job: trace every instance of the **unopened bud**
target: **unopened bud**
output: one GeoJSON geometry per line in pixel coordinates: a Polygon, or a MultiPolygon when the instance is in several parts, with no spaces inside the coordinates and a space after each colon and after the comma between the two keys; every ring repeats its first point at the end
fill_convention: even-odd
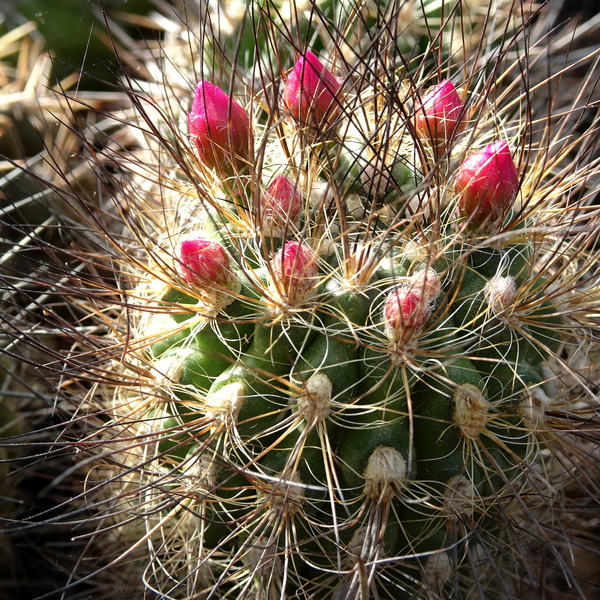
{"type": "Polygon", "coordinates": [[[288,75],[283,95],[283,105],[285,110],[297,121],[302,124],[318,125],[328,116],[332,116],[336,112],[340,94],[341,83],[317,58],[312,52],[307,51],[297,62],[288,75]]]}
{"type": "Polygon", "coordinates": [[[264,235],[274,237],[283,237],[286,231],[297,225],[303,205],[301,192],[297,184],[285,176],[277,176],[271,183],[261,197],[260,204],[261,224],[264,235]]]}
{"type": "Polygon", "coordinates": [[[421,330],[431,313],[431,309],[421,290],[414,287],[399,287],[388,295],[384,308],[384,314],[386,330],[388,330],[393,337],[400,337],[394,333],[403,332],[413,332],[421,330]]]}
{"type": "Polygon", "coordinates": [[[403,282],[388,295],[384,307],[384,321],[386,332],[390,340],[398,342],[403,341],[408,342],[416,333],[420,332],[432,313],[432,304],[439,296],[441,292],[441,279],[434,269],[428,268],[420,271],[403,282]]]}
{"type": "Polygon", "coordinates": [[[209,288],[215,285],[225,285],[231,277],[230,260],[226,250],[221,244],[203,237],[195,237],[181,241],[177,250],[177,260],[178,268],[183,279],[190,284],[202,288],[209,288]]]}
{"type": "Polygon", "coordinates": [[[317,257],[314,251],[307,244],[291,241],[286,243],[275,255],[273,259],[273,270],[275,279],[282,286],[284,294],[291,303],[297,303],[306,297],[308,293],[314,289],[317,281],[318,270],[317,257]]]}
{"type": "Polygon", "coordinates": [[[250,129],[249,118],[243,107],[225,93],[218,87],[206,81],[200,81],[197,86],[191,111],[188,115],[188,125],[192,140],[196,147],[201,160],[209,167],[219,169],[227,172],[244,167],[250,159],[250,129]]]}
{"type": "Polygon", "coordinates": [[[459,168],[455,183],[455,190],[459,196],[458,203],[458,211],[460,216],[468,220],[470,228],[478,228],[483,225],[492,226],[501,224],[511,207],[517,194],[519,182],[518,173],[506,141],[498,141],[467,157],[459,168]]]}
{"type": "Polygon", "coordinates": [[[463,102],[458,94],[454,85],[450,80],[444,80],[424,96],[418,104],[415,117],[415,129],[420,138],[444,144],[454,135],[460,132],[464,127],[466,122],[463,102]]]}

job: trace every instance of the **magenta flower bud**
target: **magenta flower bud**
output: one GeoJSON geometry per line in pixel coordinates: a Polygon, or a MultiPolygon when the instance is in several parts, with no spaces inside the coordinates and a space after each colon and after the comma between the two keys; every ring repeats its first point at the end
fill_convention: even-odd
{"type": "Polygon", "coordinates": [[[385,329],[390,340],[398,342],[411,340],[416,333],[420,332],[431,315],[431,307],[421,290],[415,287],[406,287],[402,286],[390,292],[386,300],[383,310],[385,329]]]}
{"type": "Polygon", "coordinates": [[[205,81],[200,81],[197,86],[193,102],[192,109],[188,115],[188,125],[191,136],[202,162],[211,168],[216,168],[229,172],[234,168],[241,168],[248,163],[250,156],[250,129],[249,118],[244,108],[213,84],[205,81]]]}
{"type": "Polygon", "coordinates": [[[441,293],[441,279],[438,273],[432,268],[427,268],[418,272],[410,278],[406,278],[399,286],[388,294],[384,306],[383,312],[385,332],[391,343],[397,347],[409,345],[419,334],[432,313],[432,305],[441,293]]]}
{"type": "Polygon", "coordinates": [[[389,294],[386,300],[384,308],[384,315],[386,330],[399,332],[416,331],[421,330],[430,315],[431,310],[423,295],[419,289],[407,287],[400,287],[389,294]]]}
{"type": "Polygon", "coordinates": [[[507,142],[502,140],[489,145],[482,150],[468,156],[459,168],[455,183],[455,190],[459,196],[458,201],[458,211],[461,216],[469,221],[469,225],[475,229],[485,224],[492,226],[501,224],[512,205],[518,191],[519,181],[517,169],[513,161],[507,142]]]}
{"type": "Polygon", "coordinates": [[[211,288],[215,285],[226,287],[231,278],[230,260],[226,250],[220,243],[201,237],[195,237],[181,241],[177,250],[178,267],[182,277],[187,283],[200,288],[211,288]]]}
{"type": "Polygon", "coordinates": [[[463,103],[453,84],[450,80],[444,80],[422,98],[417,109],[415,117],[415,126],[417,134],[423,139],[446,144],[453,134],[459,133],[465,127],[466,121],[463,103]]]}
{"type": "Polygon", "coordinates": [[[288,75],[283,95],[283,107],[297,121],[302,124],[318,125],[328,116],[332,116],[337,112],[341,83],[316,57],[312,52],[308,51],[300,58],[288,75]]]}
{"type": "Polygon", "coordinates": [[[267,235],[273,237],[283,237],[286,230],[298,224],[299,218],[303,205],[302,195],[298,185],[287,177],[282,175],[274,178],[260,199],[260,210],[263,232],[267,235]]]}
{"type": "Polygon", "coordinates": [[[291,303],[298,303],[308,295],[314,288],[317,282],[318,270],[317,257],[314,251],[306,244],[294,241],[287,242],[273,257],[273,272],[275,280],[281,284],[283,293],[291,303]]]}

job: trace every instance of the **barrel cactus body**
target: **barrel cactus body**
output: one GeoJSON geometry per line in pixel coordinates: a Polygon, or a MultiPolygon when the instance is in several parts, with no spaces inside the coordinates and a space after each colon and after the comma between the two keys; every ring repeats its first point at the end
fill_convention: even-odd
{"type": "Polygon", "coordinates": [[[179,96],[175,85],[161,87],[164,97],[139,106],[137,135],[144,143],[129,156],[122,148],[110,158],[134,174],[121,180],[110,170],[120,209],[131,233],[121,236],[106,230],[115,252],[125,244],[128,251],[117,260],[127,279],[120,313],[110,306],[108,358],[96,373],[106,384],[91,401],[104,420],[96,437],[108,461],[93,474],[112,529],[120,528],[133,556],[145,547],[143,581],[164,598],[508,598],[545,586],[543,561],[550,561],[576,587],[557,533],[563,483],[592,450],[569,428],[594,417],[594,369],[598,266],[593,252],[598,213],[587,201],[586,182],[596,167],[594,161],[570,160],[578,146],[533,111],[519,64],[505,60],[507,49],[518,48],[528,30],[509,12],[500,33],[481,27],[491,54],[460,57],[444,42],[464,16],[454,4],[436,17],[443,22],[428,30],[431,44],[417,62],[394,42],[393,11],[385,15],[356,6],[354,12],[316,10],[323,20],[301,13],[286,30],[279,14],[254,13],[254,56],[237,56],[246,65],[233,68],[224,58],[225,45],[205,44],[202,66],[177,74],[194,82],[179,96]],[[370,44],[352,44],[371,30],[370,44]]]}

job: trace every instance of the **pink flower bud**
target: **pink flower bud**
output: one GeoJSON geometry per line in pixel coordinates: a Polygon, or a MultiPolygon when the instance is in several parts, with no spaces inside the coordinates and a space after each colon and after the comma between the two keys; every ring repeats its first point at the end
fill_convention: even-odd
{"type": "Polygon", "coordinates": [[[261,198],[260,203],[260,211],[263,231],[266,235],[276,237],[283,237],[286,230],[298,223],[299,218],[303,205],[301,192],[297,184],[285,176],[279,176],[274,178],[261,198]]]}
{"type": "Polygon", "coordinates": [[[459,196],[458,203],[459,216],[468,219],[470,227],[477,228],[485,224],[490,225],[496,225],[501,224],[512,205],[518,191],[519,181],[518,173],[510,152],[507,142],[502,140],[489,145],[482,150],[468,156],[459,168],[455,183],[455,190],[459,196]]]}
{"type": "Polygon", "coordinates": [[[186,282],[200,288],[209,288],[215,285],[226,285],[231,278],[230,259],[225,249],[221,244],[202,237],[195,237],[181,242],[177,250],[178,267],[182,277],[186,282]]]}
{"type": "Polygon", "coordinates": [[[388,335],[394,338],[404,337],[403,334],[415,332],[421,330],[432,312],[429,304],[424,297],[420,289],[413,287],[399,287],[388,295],[384,307],[384,316],[386,331],[388,331],[388,335]]]}
{"type": "Polygon", "coordinates": [[[464,111],[464,105],[453,84],[450,80],[444,80],[422,98],[417,109],[415,117],[415,127],[418,135],[423,139],[446,143],[452,135],[461,131],[466,123],[466,117],[464,111]]]}
{"type": "Polygon", "coordinates": [[[441,279],[438,273],[432,268],[425,268],[411,277],[406,279],[395,289],[388,294],[383,311],[385,332],[389,340],[396,348],[409,345],[419,334],[432,313],[432,305],[441,293],[441,279]]]}
{"type": "Polygon", "coordinates": [[[341,81],[334,77],[332,73],[320,62],[312,52],[308,51],[297,62],[289,74],[283,94],[283,101],[284,109],[291,114],[294,119],[302,124],[319,125],[327,115],[332,116],[337,110],[341,85],[341,81]]]}
{"type": "Polygon", "coordinates": [[[188,125],[191,136],[201,159],[208,167],[221,169],[228,172],[235,168],[241,168],[250,160],[250,131],[249,118],[245,110],[236,102],[215,85],[205,81],[200,81],[197,86],[191,111],[188,115],[188,125]]]}
{"type": "Polygon", "coordinates": [[[274,255],[273,264],[274,279],[282,285],[283,291],[290,302],[296,303],[303,299],[309,292],[313,290],[316,283],[318,272],[317,256],[309,246],[301,242],[289,241],[274,255]]]}

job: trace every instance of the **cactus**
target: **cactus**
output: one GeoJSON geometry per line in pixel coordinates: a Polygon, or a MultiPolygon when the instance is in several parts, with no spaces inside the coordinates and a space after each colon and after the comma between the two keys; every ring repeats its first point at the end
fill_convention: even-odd
{"type": "Polygon", "coordinates": [[[97,261],[106,269],[93,280],[77,279],[88,301],[75,304],[104,328],[105,336],[83,339],[68,361],[94,383],[81,406],[96,428],[81,439],[80,448],[101,448],[90,460],[88,497],[110,544],[125,543],[106,568],[132,559],[147,589],[167,598],[504,598],[532,592],[542,598],[548,561],[578,593],[584,594],[565,553],[567,485],[593,471],[597,414],[596,386],[598,266],[594,251],[599,211],[589,199],[598,161],[587,153],[595,126],[575,141],[565,141],[564,130],[583,110],[577,103],[560,117],[540,117],[527,102],[526,51],[511,66],[504,57],[531,32],[509,9],[500,35],[482,25],[490,50],[457,64],[444,39],[463,18],[460,7],[441,2],[439,37],[417,62],[394,47],[393,6],[377,20],[357,3],[352,14],[320,11],[290,27],[309,28],[301,42],[287,34],[276,10],[253,25],[257,45],[247,65],[230,67],[223,46],[206,44],[202,68],[179,74],[204,77],[187,87],[189,114],[179,108],[177,89],[164,86],[165,99],[149,99],[132,88],[140,149],[94,152],[97,168],[107,163],[131,172],[132,180],[108,170],[126,233],[98,224],[97,261]],[[371,32],[370,45],[353,45],[364,28],[371,32]],[[127,284],[115,286],[108,271],[127,284]]]}

